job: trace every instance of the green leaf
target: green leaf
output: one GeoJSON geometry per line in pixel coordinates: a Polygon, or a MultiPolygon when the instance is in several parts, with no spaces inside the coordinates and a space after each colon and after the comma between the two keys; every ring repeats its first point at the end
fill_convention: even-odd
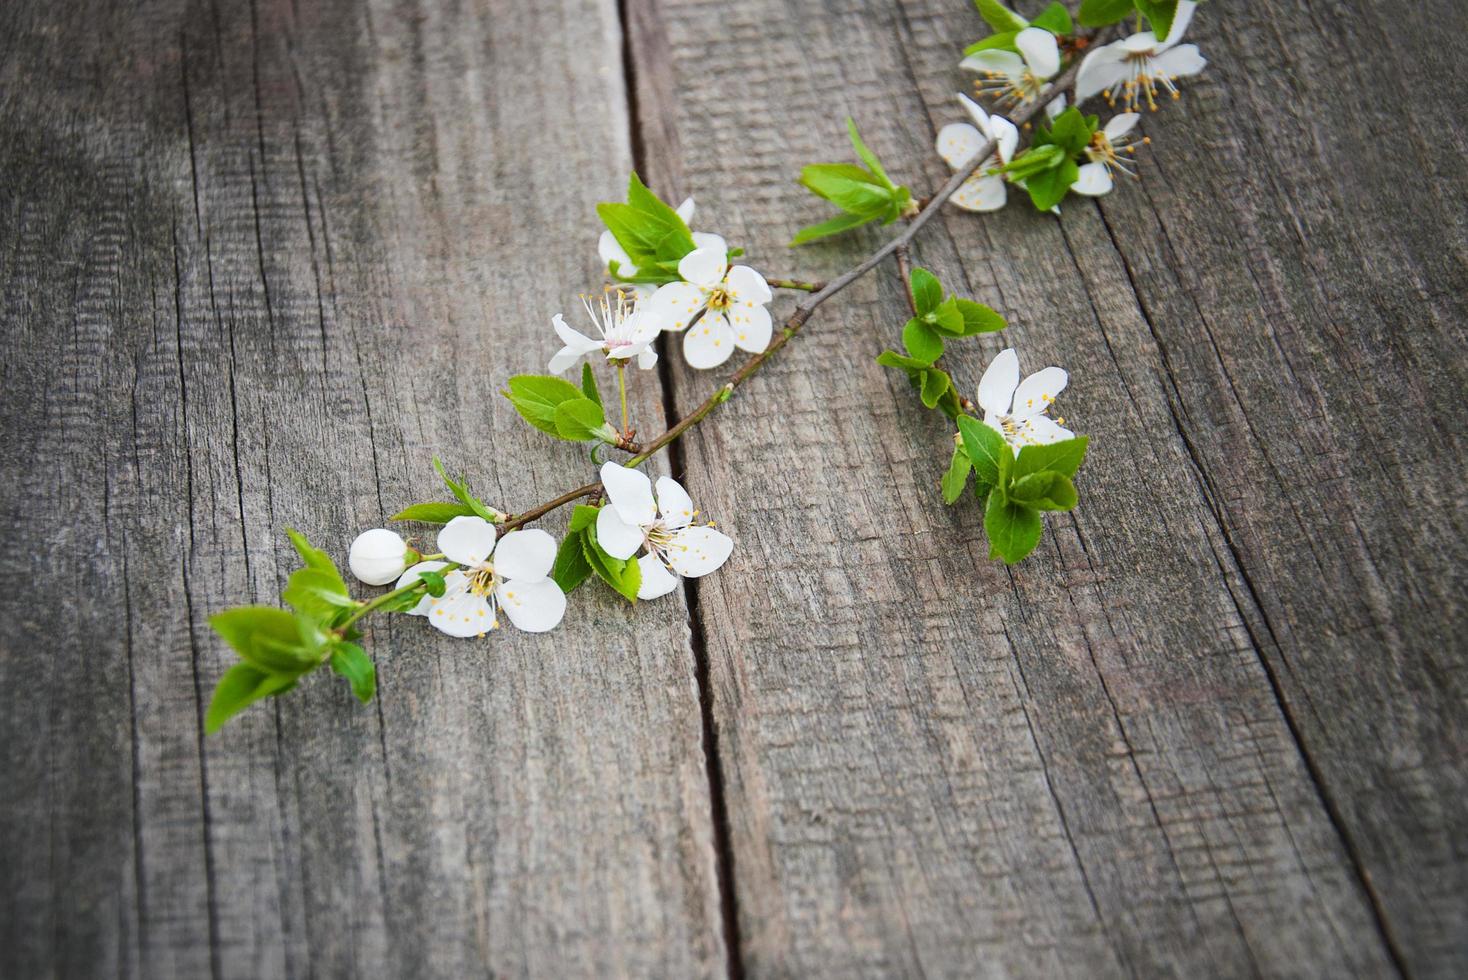
{"type": "Polygon", "coordinates": [[[1069,511],[1076,506],[1078,499],[1074,485],[1069,478],[1057,472],[1046,471],[1033,473],[1014,479],[1007,491],[1010,500],[1046,511],[1069,511]]]}
{"type": "Polygon", "coordinates": [[[594,402],[599,406],[603,404],[597,383],[590,363],[584,363],[582,372],[581,387],[582,392],[586,398],[594,402]]]}
{"type": "Polygon", "coordinates": [[[1134,0],[1136,9],[1145,17],[1151,30],[1158,39],[1166,39],[1170,32],[1177,8],[1177,0],[1134,0]]]}
{"type": "Polygon", "coordinates": [[[963,448],[971,460],[977,479],[981,485],[992,486],[1001,483],[1001,476],[1009,469],[1013,453],[1001,434],[978,419],[964,414],[956,420],[963,442],[963,448]]]}
{"type": "Polygon", "coordinates": [[[1082,436],[1049,444],[1024,446],[1015,461],[1014,476],[1018,479],[1034,473],[1054,472],[1069,478],[1074,477],[1084,458],[1088,445],[1088,436],[1082,436]]]}
{"type": "Polygon", "coordinates": [[[938,279],[929,271],[920,267],[913,267],[910,276],[910,286],[913,302],[919,317],[935,311],[943,300],[943,289],[938,279]]]}
{"type": "Polygon", "coordinates": [[[988,25],[997,32],[1019,31],[1030,25],[1027,21],[1001,3],[997,0],[974,0],[976,8],[988,25]]]}
{"type": "Polygon", "coordinates": [[[1070,15],[1065,6],[1058,2],[1053,2],[1030,22],[1030,26],[1044,29],[1056,35],[1068,35],[1073,32],[1074,26],[1070,15]]]}
{"type": "Polygon", "coordinates": [[[803,167],[799,182],[818,196],[830,201],[848,213],[877,217],[886,212],[892,202],[892,189],[878,182],[876,177],[861,168],[848,164],[814,164],[803,167]]]}
{"type": "Polygon", "coordinates": [[[295,685],[298,675],[270,673],[248,663],[238,663],[231,667],[218,682],[205,717],[205,730],[207,734],[214,734],[232,717],[254,702],[289,689],[295,685]]]}
{"type": "Polygon", "coordinates": [[[829,220],[801,229],[788,245],[794,247],[823,238],[829,237],[876,220],[880,215],[862,215],[845,213],[837,216],[829,220]]]}
{"type": "Polygon", "coordinates": [[[1095,131],[1098,120],[1094,116],[1088,117],[1072,106],[1055,118],[1044,136],[1049,144],[1060,146],[1073,157],[1085,152],[1095,131]]]}
{"type": "Polygon", "coordinates": [[[921,379],[920,394],[922,403],[928,408],[936,408],[941,398],[949,389],[951,385],[951,377],[941,370],[936,368],[930,368],[923,372],[921,379]]]}
{"type": "Polygon", "coordinates": [[[956,306],[963,319],[962,336],[971,336],[982,333],[993,332],[1004,329],[1007,325],[1005,319],[990,307],[967,299],[955,298],[956,306]]]}
{"type": "Polygon", "coordinates": [[[562,402],[583,398],[582,392],[574,385],[558,377],[534,375],[519,375],[510,377],[505,395],[528,423],[552,435],[559,435],[556,425],[556,409],[562,402]]]}
{"type": "Polygon", "coordinates": [[[428,595],[440,599],[446,591],[446,580],[443,574],[435,570],[429,569],[421,569],[416,576],[418,581],[422,582],[428,595]]]}
{"type": "Polygon", "coordinates": [[[895,188],[875,154],[869,149],[860,136],[856,125],[851,117],[847,117],[846,121],[849,137],[852,145],[858,156],[886,189],[891,190],[895,188]]]}
{"type": "Polygon", "coordinates": [[[376,677],[375,666],[362,647],[354,643],[341,642],[334,647],[330,660],[331,669],[348,680],[353,692],[362,703],[369,703],[375,695],[376,687],[376,677]]]}
{"type": "Polygon", "coordinates": [[[1012,502],[1001,493],[990,493],[985,514],[985,528],[991,547],[990,557],[1002,558],[1006,564],[1013,564],[1030,554],[1038,543],[1043,528],[1039,511],[1031,507],[1012,502]]]}
{"type": "Polygon", "coordinates": [[[986,50],[1004,50],[1018,52],[1015,40],[1019,31],[1007,31],[990,35],[990,36],[967,46],[963,52],[966,57],[986,50]]]}
{"type": "Polygon", "coordinates": [[[574,509],[569,525],[569,530],[574,533],[594,526],[600,508],[579,503],[574,509]]]}
{"type": "Polygon", "coordinates": [[[951,336],[962,336],[964,328],[964,319],[956,297],[950,297],[936,308],[932,314],[934,325],[939,332],[951,336]]]}
{"type": "Polygon", "coordinates": [[[902,338],[904,346],[913,359],[925,366],[933,363],[943,354],[944,348],[943,340],[933,328],[915,318],[908,321],[904,328],[902,338]]]}
{"type": "Polygon", "coordinates": [[[1081,24],[1088,27],[1103,27],[1117,22],[1127,17],[1135,8],[1133,0],[1082,0],[1077,17],[1081,24]]]}
{"type": "Polygon", "coordinates": [[[329,571],[309,567],[296,570],[291,574],[286,588],[282,593],[282,600],[301,613],[328,621],[334,619],[339,611],[356,607],[358,603],[351,598],[345,585],[335,570],[329,571]]]}
{"type": "Polygon", "coordinates": [[[890,351],[885,351],[877,356],[876,361],[881,366],[903,370],[911,374],[922,371],[929,365],[925,362],[890,351]]]}
{"type": "Polygon", "coordinates": [[[294,530],[287,528],[286,532],[297,552],[308,567],[336,573],[340,577],[335,564],[329,555],[311,545],[305,536],[294,530]]]}
{"type": "Polygon", "coordinates": [[[1079,176],[1079,167],[1072,159],[1064,158],[1058,167],[1035,174],[1025,180],[1025,188],[1037,210],[1048,211],[1060,203],[1069,191],[1070,187],[1079,176]]]}
{"type": "Polygon", "coordinates": [[[562,438],[573,441],[602,441],[613,443],[617,441],[616,434],[607,426],[602,406],[595,401],[579,397],[560,402],[556,408],[554,416],[557,434],[562,438]]]}
{"type": "Polygon", "coordinates": [[[955,446],[948,468],[941,480],[941,489],[945,504],[951,505],[957,501],[965,488],[973,465],[961,446],[955,446]]]}
{"type": "Polygon", "coordinates": [[[476,512],[472,507],[461,503],[435,502],[411,505],[391,517],[390,520],[403,521],[412,521],[435,524],[445,524],[459,516],[475,516],[476,512]]]}
{"type": "Polygon", "coordinates": [[[636,603],[641,581],[641,569],[637,560],[623,560],[614,558],[605,552],[597,542],[594,522],[581,533],[584,555],[594,573],[630,602],[636,603]]]}
{"type": "Polygon", "coordinates": [[[591,564],[587,561],[584,551],[586,546],[583,540],[584,532],[572,531],[565,537],[560,546],[550,575],[564,593],[569,594],[582,584],[593,572],[591,564]]]}
{"type": "Polygon", "coordinates": [[[639,268],[657,263],[675,262],[694,248],[690,232],[676,212],[643,185],[634,172],[629,178],[628,203],[602,203],[597,206],[598,214],[631,259],[639,268]]]}
{"type": "Polygon", "coordinates": [[[313,668],[318,660],[314,652],[304,646],[295,616],[285,610],[263,606],[244,606],[227,609],[210,617],[209,624],[243,660],[267,673],[301,673],[313,668]]]}
{"type": "Polygon", "coordinates": [[[493,524],[504,516],[482,503],[479,499],[469,492],[466,483],[462,481],[457,481],[449,477],[441,461],[435,456],[432,461],[435,470],[450,490],[461,503],[470,509],[472,513],[493,524]]]}

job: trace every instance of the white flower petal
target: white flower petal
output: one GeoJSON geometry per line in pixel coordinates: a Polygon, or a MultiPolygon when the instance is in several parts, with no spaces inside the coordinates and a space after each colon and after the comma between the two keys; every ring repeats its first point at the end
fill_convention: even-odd
{"type": "Polygon", "coordinates": [[[764,304],[772,301],[773,293],[764,277],[750,266],[737,265],[729,269],[724,279],[725,287],[734,294],[738,301],[764,304]]]}
{"type": "Polygon", "coordinates": [[[649,554],[638,559],[641,572],[641,578],[637,596],[641,600],[648,600],[660,597],[673,591],[678,585],[678,578],[670,572],[656,556],[649,554]]]}
{"type": "Polygon", "coordinates": [[[1130,69],[1125,60],[1126,53],[1117,41],[1089,52],[1083,61],[1076,79],[1075,92],[1077,105],[1105,90],[1113,89],[1130,75],[1130,69]]]}
{"type": "Polygon", "coordinates": [[[1070,190],[1088,196],[1103,196],[1111,191],[1114,183],[1111,173],[1103,163],[1097,162],[1092,162],[1080,165],[1078,178],[1072,183],[1070,190]]]}
{"type": "Polygon", "coordinates": [[[1067,99],[1066,95],[1062,94],[1045,106],[1045,113],[1048,119],[1053,120],[1065,111],[1067,104],[1067,99]]]}
{"type": "Polygon", "coordinates": [[[496,588],[496,596],[500,608],[517,628],[526,632],[538,633],[548,631],[556,627],[563,619],[567,604],[566,596],[554,580],[543,577],[534,581],[511,579],[500,583],[496,588]]]}
{"type": "Polygon", "coordinates": [[[629,524],[621,518],[614,506],[604,506],[598,513],[596,523],[596,539],[601,548],[614,558],[621,559],[630,558],[642,546],[644,538],[640,527],[629,524]]]}
{"type": "Polygon", "coordinates": [[[528,529],[509,532],[500,540],[494,551],[494,565],[496,572],[501,578],[533,581],[548,576],[554,564],[557,548],[556,540],[548,533],[540,529],[528,529]]]}
{"type": "Polygon", "coordinates": [[[1003,207],[1007,199],[1007,190],[1005,181],[1001,177],[976,174],[965,181],[950,199],[954,205],[968,211],[985,212],[997,210],[1003,207]]]}
{"type": "Polygon", "coordinates": [[[1060,70],[1060,53],[1055,35],[1041,28],[1030,27],[1022,30],[1015,36],[1014,42],[1021,54],[1031,73],[1039,79],[1048,79],[1060,70]]]}
{"type": "Polygon", "coordinates": [[[697,324],[685,332],[683,348],[686,361],[691,366],[698,369],[706,369],[720,366],[732,355],[735,345],[735,335],[723,313],[708,312],[697,324]]]}
{"type": "Polygon", "coordinates": [[[497,534],[494,525],[477,516],[460,516],[454,518],[441,529],[437,537],[438,550],[450,561],[470,567],[479,565],[486,561],[493,550],[497,534]]]}
{"type": "Polygon", "coordinates": [[[1194,76],[1202,72],[1208,63],[1194,44],[1183,44],[1168,50],[1154,58],[1151,63],[1151,69],[1154,75],[1159,73],[1173,78],[1194,76]]]}
{"type": "Polygon", "coordinates": [[[693,196],[689,196],[674,210],[678,215],[686,224],[691,221],[695,212],[695,204],[693,196]]]}
{"type": "Polygon", "coordinates": [[[1008,414],[1013,395],[1019,383],[1019,368],[1017,356],[1013,349],[1005,349],[993,359],[980,380],[977,395],[977,402],[986,412],[1001,416],[1008,414]]]}
{"type": "Polygon", "coordinates": [[[714,249],[723,254],[727,255],[728,247],[725,239],[720,235],[702,232],[692,232],[692,238],[697,249],[714,249]]]}
{"type": "MultiPolygon", "coordinates": [[[[434,560],[420,562],[407,569],[394,585],[395,590],[419,581],[419,571],[436,571],[446,566],[447,562],[434,560]]],[[[422,616],[427,615],[430,607],[430,597],[425,594],[418,603],[408,614],[422,616]]],[[[456,574],[463,578],[462,573],[454,572],[446,576],[446,583],[449,577],[456,574]]]]}
{"type": "Polygon", "coordinates": [[[1133,33],[1126,38],[1112,43],[1120,46],[1123,51],[1132,54],[1143,54],[1154,55],[1160,51],[1161,45],[1154,32],[1150,30],[1133,33]]]}
{"type": "Polygon", "coordinates": [[[760,305],[754,305],[747,303],[734,306],[728,312],[727,317],[733,332],[734,345],[741,349],[753,353],[763,352],[769,344],[773,330],[771,317],[767,307],[760,305]]]}
{"type": "Polygon", "coordinates": [[[1008,163],[1012,158],[1019,139],[1019,130],[1011,121],[1001,116],[995,115],[990,117],[991,128],[996,142],[998,158],[1004,163],[1008,163]]]}
{"type": "Polygon", "coordinates": [[[718,284],[724,277],[727,267],[726,251],[711,247],[695,249],[684,256],[679,262],[678,269],[679,274],[686,282],[709,288],[718,284]]]}
{"type": "Polygon", "coordinates": [[[635,527],[651,524],[656,518],[656,507],[649,478],[639,470],[608,461],[601,466],[600,476],[610,503],[624,522],[635,527]]]}
{"type": "Polygon", "coordinates": [[[689,526],[676,532],[666,551],[666,557],[673,570],[686,577],[700,577],[718,569],[729,558],[733,548],[732,539],[711,527],[703,526],[689,526]]]}
{"type": "Polygon", "coordinates": [[[1116,115],[1109,120],[1103,128],[1103,132],[1107,139],[1114,143],[1128,135],[1135,127],[1140,119],[1140,114],[1133,112],[1124,112],[1116,115]]]}
{"type": "Polygon", "coordinates": [[[1182,39],[1194,15],[1196,4],[1193,0],[1181,0],[1177,5],[1173,20],[1167,36],[1162,43],[1161,48],[1166,49],[1173,47],[1182,39]]]}
{"type": "Polygon", "coordinates": [[[966,123],[951,123],[943,127],[939,132],[936,142],[937,152],[953,170],[960,170],[969,163],[983,146],[985,139],[975,127],[966,123]]]}
{"type": "Polygon", "coordinates": [[[659,513],[665,527],[674,530],[687,526],[693,519],[694,507],[691,498],[684,487],[677,481],[667,476],[659,477],[656,486],[656,491],[659,513]]]}
{"type": "Polygon", "coordinates": [[[985,140],[993,137],[993,131],[990,125],[990,115],[977,103],[966,95],[961,93],[956,97],[969,115],[980,134],[985,140]]]}
{"type": "Polygon", "coordinates": [[[650,298],[639,300],[638,309],[644,313],[662,330],[683,330],[705,303],[704,292],[699,286],[684,281],[662,285],[650,298]]]}
{"type": "Polygon", "coordinates": [[[618,265],[618,273],[625,276],[635,275],[637,269],[633,262],[609,229],[601,234],[598,245],[598,250],[601,261],[609,267],[614,260],[618,265]]]}
{"type": "Polygon", "coordinates": [[[436,599],[429,597],[426,615],[430,624],[449,635],[462,638],[476,636],[486,632],[497,625],[486,597],[475,594],[468,589],[468,578],[461,573],[451,573],[445,580],[451,579],[443,597],[436,599]]]}
{"type": "Polygon", "coordinates": [[[1028,376],[1018,386],[1014,393],[1011,415],[1016,419],[1023,419],[1045,411],[1053,400],[1063,391],[1068,382],[1068,373],[1061,368],[1051,366],[1028,376]]]}
{"type": "Polygon", "coordinates": [[[638,353],[638,364],[639,368],[645,370],[654,367],[658,359],[658,353],[649,346],[638,353]]]}
{"type": "Polygon", "coordinates": [[[968,56],[961,61],[958,67],[982,73],[995,72],[1010,78],[1016,78],[1022,76],[1026,66],[1021,56],[1014,52],[991,49],[968,56]]]}
{"type": "Polygon", "coordinates": [[[562,314],[556,314],[553,318],[553,328],[564,345],[584,353],[599,349],[602,345],[601,341],[590,338],[571,327],[566,323],[562,314]]]}
{"type": "Polygon", "coordinates": [[[571,367],[582,357],[582,353],[570,347],[561,347],[548,363],[548,371],[553,374],[562,373],[571,367]]]}
{"type": "Polygon", "coordinates": [[[1039,415],[1023,420],[1020,424],[1020,440],[1026,444],[1043,445],[1074,438],[1074,433],[1045,416],[1039,415]]]}
{"type": "Polygon", "coordinates": [[[384,585],[402,575],[407,547],[405,541],[396,533],[386,528],[376,528],[360,533],[350,546],[348,560],[350,571],[360,581],[369,585],[384,585]]]}

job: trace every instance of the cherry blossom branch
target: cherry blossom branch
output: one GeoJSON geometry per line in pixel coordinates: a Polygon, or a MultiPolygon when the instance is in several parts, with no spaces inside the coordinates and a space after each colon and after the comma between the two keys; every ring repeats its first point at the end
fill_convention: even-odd
{"type": "MultiPolygon", "coordinates": [[[[680,420],[626,461],[628,467],[641,464],[684,434],[732,396],[733,392],[752,376],[798,333],[819,306],[861,278],[890,256],[899,253],[898,261],[905,285],[908,280],[908,247],[919,231],[995,151],[995,141],[989,138],[979,146],[968,163],[958,169],[938,191],[923,201],[921,208],[902,232],[884,244],[856,266],[829,282],[816,283],[793,280],[765,280],[773,287],[803,290],[811,293],[798,304],[765,350],[753,356],[689,415],[680,420]]],[[[1009,118],[1018,127],[1022,127],[1040,113],[1046,105],[1073,87],[1080,65],[1080,58],[1041,91],[1035,100],[1022,107],[1009,118]]],[[[600,492],[603,486],[597,482],[570,491],[527,512],[511,517],[501,524],[503,531],[514,530],[565,505],[600,492]]],[[[911,290],[906,291],[911,303],[911,290]]]]}

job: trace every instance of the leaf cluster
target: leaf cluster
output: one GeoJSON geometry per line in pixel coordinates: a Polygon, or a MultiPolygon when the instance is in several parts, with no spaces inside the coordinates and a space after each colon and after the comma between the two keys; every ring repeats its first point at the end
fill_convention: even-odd
{"type": "Polygon", "coordinates": [[[679,281],[678,262],[696,247],[689,228],[677,212],[643,184],[634,171],[630,176],[626,202],[605,202],[597,205],[597,213],[637,269],[634,274],[623,274],[613,261],[610,271],[613,277],[625,282],[660,284],[679,281]]]}
{"type": "Polygon", "coordinates": [[[641,583],[641,566],[635,557],[627,560],[614,558],[603,550],[596,539],[596,520],[600,507],[579,504],[573,512],[566,536],[559,547],[551,576],[567,595],[594,574],[627,600],[635,604],[641,583]]]}
{"type": "Polygon", "coordinates": [[[212,734],[251,703],[292,689],[301,677],[325,664],[348,681],[354,694],[365,704],[373,698],[376,688],[375,666],[364,650],[355,641],[361,635],[345,623],[362,604],[351,598],[343,578],[332,559],[297,532],[288,529],[288,535],[304,565],[291,574],[281,598],[293,611],[263,606],[244,606],[227,609],[209,618],[210,625],[241,658],[219,680],[204,719],[206,732],[212,734]]]}
{"type": "Polygon", "coordinates": [[[1048,6],[1032,20],[1026,19],[996,0],[975,0],[975,5],[983,18],[995,33],[967,47],[963,54],[970,55],[986,50],[1003,50],[1019,52],[1014,40],[1019,32],[1029,27],[1041,28],[1057,36],[1066,36],[1074,33],[1074,23],[1065,6],[1057,0],[1048,6]]]}
{"type": "Polygon", "coordinates": [[[814,194],[836,205],[843,213],[832,219],[801,229],[790,243],[792,247],[831,236],[874,221],[889,224],[908,210],[912,201],[910,190],[891,181],[879,160],[863,141],[853,120],[848,118],[846,122],[851,144],[864,166],[848,163],[811,164],[803,168],[799,182],[814,194]]]}
{"type": "Polygon", "coordinates": [[[1096,115],[1085,115],[1071,106],[1046,125],[1040,125],[1030,146],[1002,169],[1008,179],[1023,186],[1038,210],[1047,211],[1059,204],[1079,175],[1079,163],[1101,123],[1096,115]]]}
{"type": "Polygon", "coordinates": [[[530,425],[560,439],[583,442],[602,442],[614,445],[619,441],[619,434],[606,420],[601,397],[589,364],[583,366],[582,382],[580,388],[559,377],[544,375],[519,375],[509,378],[507,390],[502,392],[530,425]]]}
{"type": "Polygon", "coordinates": [[[949,375],[935,364],[945,351],[945,338],[952,340],[1000,330],[1007,324],[1002,316],[988,306],[957,296],[944,297],[943,286],[933,274],[922,268],[914,268],[908,278],[915,315],[904,326],[902,337],[906,355],[886,350],[876,360],[882,366],[902,370],[926,407],[940,409],[951,418],[957,418],[962,412],[960,400],[949,375]]]}

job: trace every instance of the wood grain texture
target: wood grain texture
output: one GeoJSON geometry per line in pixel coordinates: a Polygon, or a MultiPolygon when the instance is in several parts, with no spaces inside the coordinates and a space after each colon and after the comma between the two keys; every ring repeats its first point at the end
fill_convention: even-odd
{"type": "MultiPolygon", "coordinates": [[[[0,402],[0,513],[9,547],[0,602],[0,733],[6,789],[0,796],[0,975],[149,977],[579,975],[710,975],[725,972],[700,715],[685,610],[677,597],[638,614],[588,590],[553,637],[505,633],[480,644],[452,641],[413,621],[376,628],[381,700],[364,710],[338,679],[320,675],[286,700],[253,709],[218,737],[201,739],[202,706],[230,658],[205,621],[228,603],[273,601],[293,560],[282,530],[291,525],[342,558],[352,535],[410,501],[442,497],[429,461],[436,452],[503,509],[523,508],[586,478],[585,453],[528,431],[497,392],[509,372],[545,369],[553,308],[597,276],[593,203],[618,193],[631,160],[616,9],[611,3],[259,3],[5,4],[0,21],[0,253],[5,397],[0,402]]],[[[661,397],[652,378],[638,408],[656,419],[661,397]]]]}
{"type": "MultiPolygon", "coordinates": [[[[1074,201],[1057,222],[1017,207],[983,218],[954,211],[922,238],[916,256],[954,288],[1005,311],[1012,328],[951,364],[967,389],[1000,345],[1017,345],[1027,369],[1060,362],[1073,372],[1063,412],[1095,440],[1076,514],[1051,520],[1038,555],[1011,571],[986,561],[977,507],[943,508],[936,491],[949,432],[872,361],[907,317],[892,276],[864,283],[820,311],[801,337],[687,446],[694,497],[740,541],[728,570],[697,585],[728,814],[743,966],[753,975],[1459,975],[1468,961],[1464,859],[1464,575],[1463,136],[1438,127],[1462,102],[1463,10],[1450,3],[1418,5],[1399,27],[1397,5],[1237,4],[1199,14],[1195,35],[1215,66],[1187,91],[1186,111],[1151,116],[1143,180],[1097,205],[1074,201]],[[1372,49],[1385,84],[1335,71],[1372,49]]],[[[647,171],[674,193],[698,192],[709,220],[774,275],[837,273],[882,240],[877,231],[788,254],[782,242],[825,212],[790,180],[800,162],[846,158],[839,118],[855,114],[869,143],[922,193],[944,177],[930,150],[937,127],[958,120],[956,50],[984,30],[962,3],[746,3],[633,1],[665,34],[671,83],[638,85],[641,116],[676,118],[676,137],[648,145],[647,171]]],[[[700,401],[709,379],[677,370],[673,401],[680,411],[700,401]]]]}

